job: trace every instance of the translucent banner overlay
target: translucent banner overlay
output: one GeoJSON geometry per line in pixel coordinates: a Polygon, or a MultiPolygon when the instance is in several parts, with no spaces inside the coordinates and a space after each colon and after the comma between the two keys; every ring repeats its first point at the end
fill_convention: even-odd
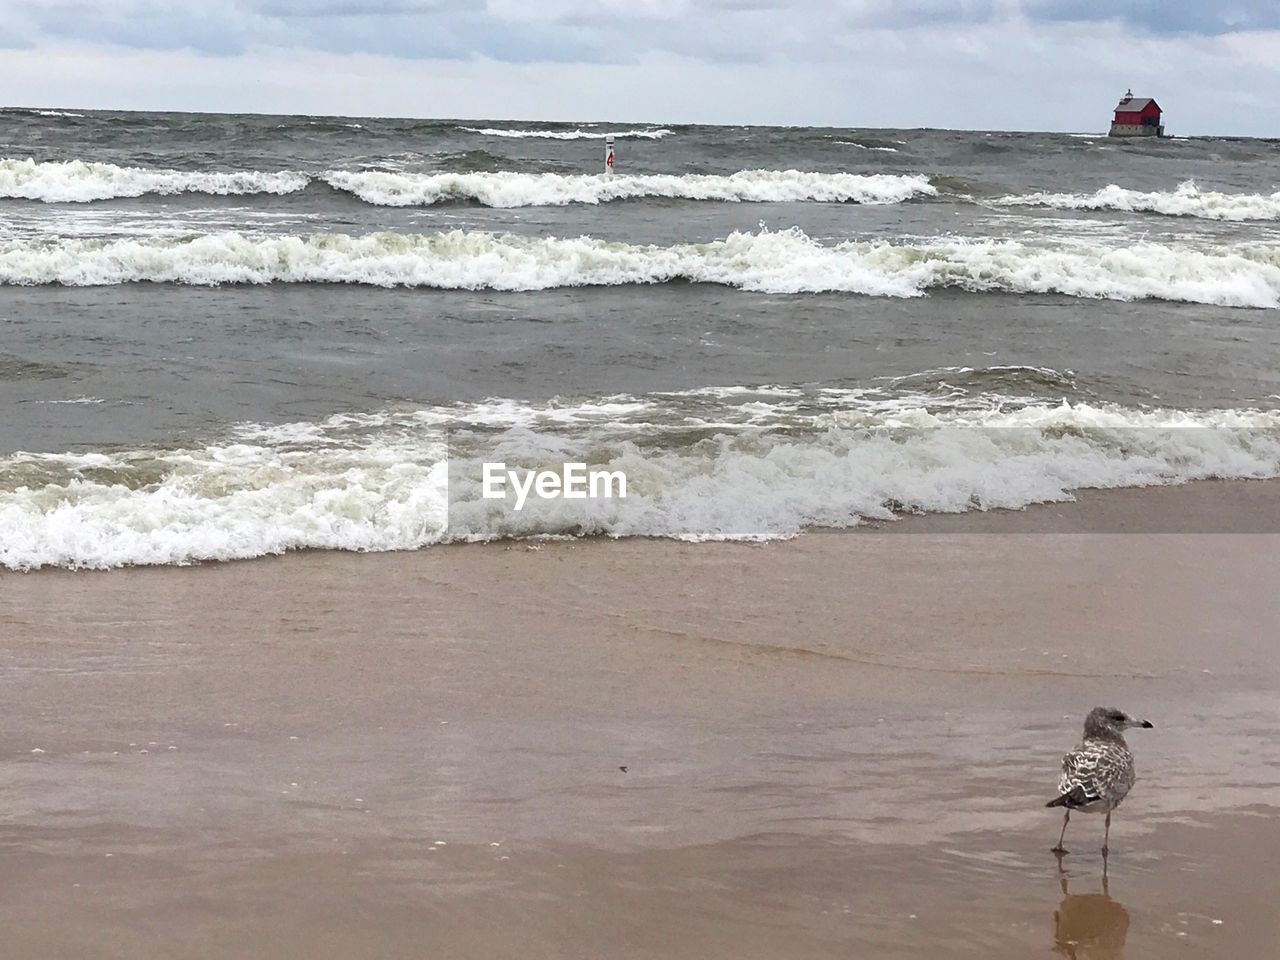
{"type": "Polygon", "coordinates": [[[627,435],[608,437],[607,429],[553,428],[541,423],[536,430],[455,433],[450,439],[448,537],[452,541],[544,536],[646,536],[701,540],[769,540],[789,537],[813,528],[873,527],[911,532],[980,532],[1203,533],[1280,532],[1280,494],[1259,481],[1280,476],[1280,430],[1230,427],[1096,428],[883,427],[812,430],[655,431],[651,443],[627,435]]]}

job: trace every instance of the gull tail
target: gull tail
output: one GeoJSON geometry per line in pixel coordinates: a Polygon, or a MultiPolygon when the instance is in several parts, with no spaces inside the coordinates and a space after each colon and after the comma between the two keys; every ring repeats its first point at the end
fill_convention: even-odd
{"type": "Polygon", "coordinates": [[[1070,809],[1079,808],[1098,798],[1090,797],[1083,786],[1078,785],[1070,791],[1061,795],[1046,803],[1046,807],[1055,807],[1064,806],[1070,809]]]}

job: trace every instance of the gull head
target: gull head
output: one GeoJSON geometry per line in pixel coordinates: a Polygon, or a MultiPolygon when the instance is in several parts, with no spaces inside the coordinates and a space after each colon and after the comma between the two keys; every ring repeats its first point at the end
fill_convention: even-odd
{"type": "Polygon", "coordinates": [[[1114,707],[1095,707],[1086,717],[1084,728],[1086,737],[1116,735],[1129,728],[1152,728],[1153,724],[1149,721],[1135,718],[1114,707]]]}

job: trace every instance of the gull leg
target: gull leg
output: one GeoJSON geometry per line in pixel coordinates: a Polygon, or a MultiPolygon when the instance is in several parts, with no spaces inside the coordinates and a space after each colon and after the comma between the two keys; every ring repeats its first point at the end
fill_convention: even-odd
{"type": "Polygon", "coordinates": [[[1110,811],[1106,814],[1104,837],[1104,844],[1102,848],[1102,852],[1105,858],[1109,851],[1109,830],[1111,819],[1111,814],[1110,811]]]}
{"type": "Polygon", "coordinates": [[[1068,810],[1065,812],[1063,825],[1058,844],[1051,851],[1059,854],[1064,854],[1068,852],[1063,845],[1065,834],[1069,821],[1070,811],[1068,810]]]}

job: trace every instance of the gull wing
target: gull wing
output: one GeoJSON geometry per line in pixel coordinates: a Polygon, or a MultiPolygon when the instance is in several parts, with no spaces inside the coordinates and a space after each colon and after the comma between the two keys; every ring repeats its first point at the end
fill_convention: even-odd
{"type": "Polygon", "coordinates": [[[1103,795],[1102,786],[1113,764],[1107,749],[1087,743],[1064,755],[1062,762],[1062,771],[1058,788],[1059,796],[1046,806],[1064,806],[1070,809],[1079,809],[1101,800],[1103,795]]]}

